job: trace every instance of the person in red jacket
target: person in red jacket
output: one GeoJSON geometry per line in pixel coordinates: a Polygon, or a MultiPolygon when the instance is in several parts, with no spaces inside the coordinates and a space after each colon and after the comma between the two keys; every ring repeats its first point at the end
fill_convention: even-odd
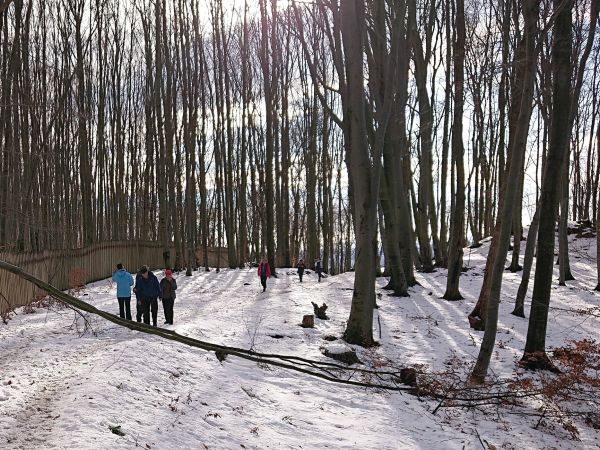
{"type": "Polygon", "coordinates": [[[261,284],[263,288],[263,292],[265,292],[267,279],[271,277],[271,271],[270,266],[265,256],[264,255],[260,264],[259,263],[258,271],[258,275],[260,278],[261,284]]]}

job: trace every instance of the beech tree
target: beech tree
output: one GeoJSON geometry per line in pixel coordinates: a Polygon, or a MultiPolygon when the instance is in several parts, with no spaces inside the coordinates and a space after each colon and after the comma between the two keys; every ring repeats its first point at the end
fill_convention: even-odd
{"type": "Polygon", "coordinates": [[[553,4],[556,14],[552,38],[552,121],[550,131],[550,138],[540,199],[540,219],[537,248],[537,258],[531,311],[524,354],[521,363],[534,368],[553,368],[546,355],[545,344],[547,321],[552,279],[555,236],[556,210],[559,192],[556,181],[560,178],[569,138],[568,134],[570,110],[571,79],[573,70],[571,57],[572,41],[572,1],[554,0],[553,4]]]}
{"type": "Polygon", "coordinates": [[[487,289],[487,294],[485,332],[476,364],[472,372],[471,378],[482,383],[487,373],[495,342],[498,318],[498,313],[504,268],[511,232],[514,201],[519,192],[519,186],[518,179],[522,177],[524,157],[531,113],[535,73],[534,69],[536,57],[535,53],[539,7],[539,0],[528,0],[523,6],[524,31],[523,42],[524,51],[522,88],[514,91],[513,101],[519,105],[519,113],[518,120],[508,153],[511,157],[508,161],[503,193],[500,199],[499,213],[493,239],[488,258],[493,258],[493,262],[489,265],[486,274],[490,279],[488,288],[484,280],[482,291],[487,289]]]}
{"type": "Polygon", "coordinates": [[[454,104],[452,134],[452,162],[456,172],[456,181],[454,206],[452,210],[451,228],[448,257],[448,274],[446,290],[443,298],[447,300],[458,300],[463,299],[459,289],[460,277],[463,265],[463,260],[465,196],[464,163],[463,128],[462,124],[464,107],[464,69],[465,47],[465,27],[464,0],[456,0],[455,30],[456,36],[453,43],[454,53],[454,104]]]}

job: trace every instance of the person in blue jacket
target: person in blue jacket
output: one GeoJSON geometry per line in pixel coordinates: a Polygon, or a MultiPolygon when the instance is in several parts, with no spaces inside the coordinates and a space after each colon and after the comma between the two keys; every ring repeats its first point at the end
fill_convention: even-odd
{"type": "Polygon", "coordinates": [[[119,314],[121,318],[132,320],[130,303],[131,299],[131,287],[135,284],[132,276],[129,272],[125,270],[122,264],[118,263],[116,266],[116,270],[112,275],[112,281],[116,283],[117,287],[117,295],[119,306],[119,314]]]}
{"type": "Polygon", "coordinates": [[[141,310],[143,317],[143,322],[146,324],[150,324],[150,313],[152,313],[152,323],[155,327],[157,324],[158,298],[162,298],[162,294],[159,282],[156,276],[149,270],[147,266],[142,266],[136,279],[136,285],[134,289],[138,302],[138,307],[141,306],[141,310]]]}

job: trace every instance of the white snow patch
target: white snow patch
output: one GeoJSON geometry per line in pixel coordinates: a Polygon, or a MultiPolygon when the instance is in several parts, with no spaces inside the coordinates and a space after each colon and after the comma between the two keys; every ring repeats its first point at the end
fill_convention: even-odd
{"type": "MultiPolygon", "coordinates": [[[[92,320],[97,335],[79,335],[72,310],[38,310],[30,315],[20,310],[8,325],[0,325],[0,380],[0,448],[96,448],[129,449],[137,446],[160,449],[198,448],[223,449],[326,449],[456,449],[481,447],[478,436],[498,448],[599,448],[600,432],[581,424],[581,441],[571,441],[565,431],[534,428],[539,418],[504,414],[496,415],[450,408],[431,414],[438,402],[425,401],[405,393],[389,393],[336,384],[274,367],[264,367],[230,356],[222,363],[211,353],[122,328],[102,320],[92,320]],[[108,428],[119,426],[125,436],[118,436],[108,428]]],[[[341,336],[351,307],[353,273],[331,276],[318,283],[315,274],[305,275],[302,285],[295,275],[269,279],[266,293],[262,293],[254,269],[198,272],[191,277],[177,276],[179,287],[173,329],[179,333],[220,344],[328,361],[320,352],[323,347],[336,352],[352,348],[341,341],[327,342],[324,337],[341,336]],[[329,321],[316,320],[314,330],[299,327],[303,315],[313,313],[311,301],[328,304],[329,321]]],[[[417,277],[421,285],[411,289],[409,298],[388,297],[383,290],[375,313],[374,333],[381,346],[356,351],[361,362],[389,362],[402,368],[422,364],[430,371],[444,370],[448,361],[458,358],[467,369],[477,356],[482,334],[468,328],[467,316],[478,297],[489,241],[477,249],[465,249],[465,262],[470,268],[461,278],[461,290],[466,299],[460,302],[443,301],[447,273],[442,270],[417,277]]],[[[599,339],[600,321],[564,311],[597,306],[600,297],[595,292],[595,241],[573,239],[571,265],[577,280],[564,287],[553,285],[551,307],[548,328],[547,346],[561,346],[573,339],[599,339]]],[[[510,315],[521,274],[506,273],[503,287],[498,338],[491,365],[494,376],[511,377],[524,348],[528,320],[510,315]]],[[[114,286],[107,280],[91,284],[85,290],[85,300],[106,311],[118,313],[114,286]]],[[[532,298],[526,300],[527,314],[532,298]]]]}

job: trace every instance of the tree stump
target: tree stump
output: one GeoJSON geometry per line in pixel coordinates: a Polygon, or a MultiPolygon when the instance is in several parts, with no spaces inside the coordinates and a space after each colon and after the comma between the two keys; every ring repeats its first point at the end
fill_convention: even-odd
{"type": "Polygon", "coordinates": [[[314,309],[314,313],[316,317],[322,320],[329,320],[329,317],[327,316],[325,311],[329,308],[328,307],[324,302],[322,306],[319,307],[316,303],[315,303],[311,301],[311,305],[312,304],[314,309]]]}
{"type": "Polygon", "coordinates": [[[485,323],[479,316],[469,315],[468,317],[469,323],[471,328],[477,331],[484,331],[485,329],[485,323]]]}
{"type": "Polygon", "coordinates": [[[301,326],[305,328],[314,328],[314,315],[304,315],[303,317],[301,326]]]}
{"type": "Polygon", "coordinates": [[[349,350],[339,353],[330,351],[329,349],[324,349],[323,354],[327,357],[331,358],[348,365],[359,364],[360,361],[354,350],[349,350]]]}
{"type": "Polygon", "coordinates": [[[400,372],[400,378],[402,383],[406,385],[413,386],[417,385],[416,384],[417,378],[417,374],[415,369],[411,368],[403,368],[400,372]]]}

